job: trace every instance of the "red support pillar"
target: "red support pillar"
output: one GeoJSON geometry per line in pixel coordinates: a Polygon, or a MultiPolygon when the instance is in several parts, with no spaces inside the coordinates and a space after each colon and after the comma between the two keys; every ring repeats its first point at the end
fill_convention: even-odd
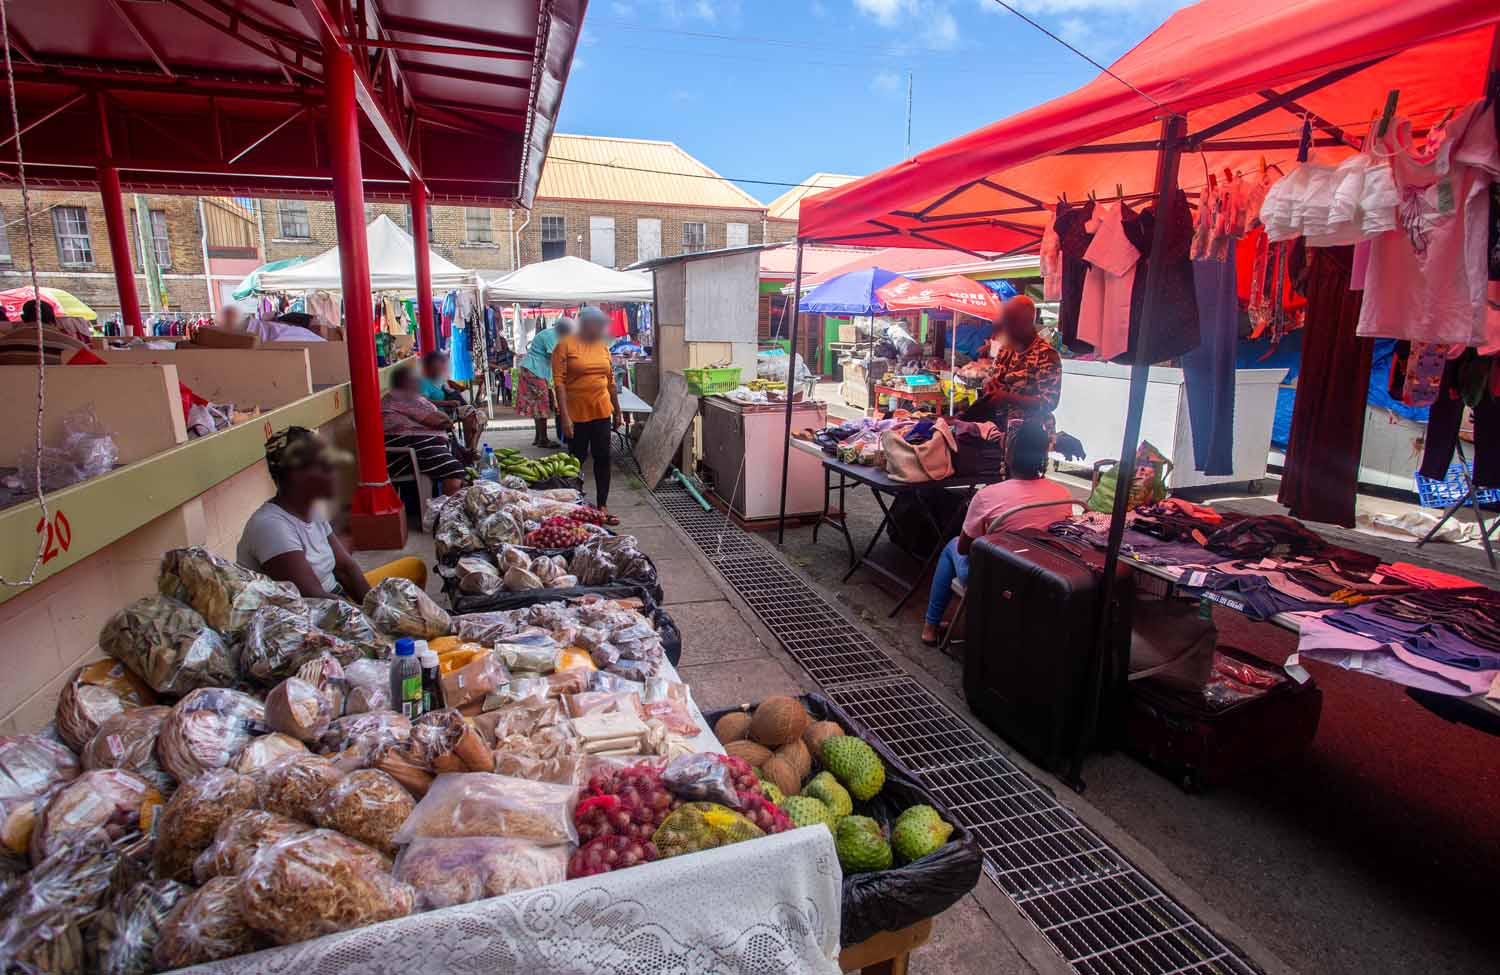
{"type": "Polygon", "coordinates": [[[353,499],[350,527],[357,548],[403,548],[407,534],[404,506],[390,482],[385,458],[380,400],[381,392],[375,352],[374,312],[370,280],[368,246],[364,216],[363,184],[354,70],[351,55],[325,30],[322,41],[327,89],[328,126],[351,381],[351,395],[357,438],[358,483],[353,499]]]}
{"type": "Polygon", "coordinates": [[[420,179],[412,179],[410,186],[410,198],[411,220],[415,262],[418,321],[419,325],[419,352],[425,354],[438,348],[436,342],[430,264],[430,254],[426,229],[428,224],[426,188],[420,179]]]}
{"type": "Polygon", "coordinates": [[[144,328],[133,269],[125,210],[118,171],[113,165],[101,163],[96,168],[104,212],[114,274],[125,327],[131,335],[144,336],[144,328]]]}

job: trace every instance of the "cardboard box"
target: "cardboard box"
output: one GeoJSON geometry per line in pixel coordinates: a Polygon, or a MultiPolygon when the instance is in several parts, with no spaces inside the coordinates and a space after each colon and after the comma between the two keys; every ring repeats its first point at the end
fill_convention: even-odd
{"type": "Polygon", "coordinates": [[[205,327],[197,330],[193,337],[192,344],[207,348],[249,349],[259,347],[261,343],[260,337],[244,332],[230,331],[214,327],[205,327]]]}
{"type": "Polygon", "coordinates": [[[838,341],[842,343],[855,343],[859,339],[857,326],[853,323],[839,324],[838,331],[838,341]]]}
{"type": "Polygon", "coordinates": [[[343,326],[315,323],[308,326],[308,329],[328,341],[333,342],[341,342],[346,340],[343,326]]]}

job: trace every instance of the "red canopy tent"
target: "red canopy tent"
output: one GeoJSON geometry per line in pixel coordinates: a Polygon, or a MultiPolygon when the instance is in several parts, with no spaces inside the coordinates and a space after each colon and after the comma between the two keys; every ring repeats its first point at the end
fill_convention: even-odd
{"type": "Polygon", "coordinates": [[[999,314],[1001,302],[998,296],[977,281],[958,275],[951,275],[933,281],[921,282],[902,277],[883,286],[876,292],[890,309],[916,309],[939,308],[985,319],[993,319],[999,314]]]}
{"type": "MultiPolygon", "coordinates": [[[[1048,202],[1067,192],[1155,201],[1154,249],[1160,246],[1180,189],[1194,192],[1221,168],[1245,171],[1269,156],[1270,163],[1294,164],[1304,140],[1337,157],[1352,152],[1397,92],[1401,114],[1420,124],[1500,89],[1500,4],[1493,0],[1207,0],[1179,11],[1100,76],[1076,91],[956,139],[872,175],[802,201],[798,243],[950,248],[983,256],[1036,250],[1051,215],[1048,202]]],[[[1150,366],[1142,350],[1132,365],[1129,401],[1120,458],[1134,457],[1150,366]]],[[[1103,571],[1102,607],[1110,605],[1129,492],[1117,492],[1103,571]]],[[[1147,348],[1163,262],[1153,262],[1146,276],[1138,349],[1147,348]]],[[[1077,784],[1083,756],[1081,739],[1068,779],[1077,784]]],[[[1099,646],[1108,616],[1101,613],[1099,646]]]]}
{"type": "MultiPolygon", "coordinates": [[[[129,238],[121,190],[258,197],[333,197],[337,215],[360,459],[354,526],[390,526],[402,513],[385,467],[364,215],[366,198],[410,202],[414,226],[425,226],[428,197],[443,203],[527,207],[532,202],[579,35],[587,0],[89,0],[4,5],[11,82],[0,72],[0,84],[17,107],[13,130],[0,140],[0,179],[25,187],[99,189],[112,254],[128,254],[129,238]]],[[[434,347],[428,248],[415,249],[422,344],[434,347]]],[[[129,260],[113,262],[126,323],[140,332],[140,311],[129,260]]]]}

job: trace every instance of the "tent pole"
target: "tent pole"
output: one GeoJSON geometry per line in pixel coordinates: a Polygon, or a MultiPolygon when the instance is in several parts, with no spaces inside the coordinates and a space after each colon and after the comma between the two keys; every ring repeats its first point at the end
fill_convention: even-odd
{"type": "Polygon", "coordinates": [[[426,232],[428,220],[428,201],[426,188],[419,178],[410,180],[410,205],[415,268],[419,333],[419,352],[424,355],[436,350],[434,315],[433,311],[429,245],[426,232]]]}
{"type": "Polygon", "coordinates": [[[786,384],[785,437],[780,487],[777,545],[784,543],[785,517],[794,393],[796,374],[795,370],[799,327],[799,313],[803,258],[803,242],[799,239],[795,256],[793,292],[791,306],[791,322],[788,376],[786,384]]]}
{"type": "MultiPolygon", "coordinates": [[[[1110,607],[1116,593],[1116,572],[1123,535],[1150,366],[1148,351],[1152,324],[1160,296],[1165,261],[1150,261],[1144,285],[1146,290],[1135,340],[1136,353],[1131,368],[1129,395],[1124,434],[1118,460],[1115,497],[1104,560],[1093,658],[1088,669],[1090,684],[1085,702],[1085,715],[1066,780],[1077,792],[1083,789],[1081,774],[1085,752],[1097,728],[1104,674],[1114,669],[1107,661],[1114,620],[1110,607]]],[[[1162,254],[1177,200],[1179,166],[1186,135],[1186,118],[1176,114],[1163,118],[1155,185],[1156,220],[1153,227],[1152,254],[1162,254]]]]}
{"type": "Polygon", "coordinates": [[[406,536],[405,509],[389,478],[385,455],[380,382],[375,353],[374,317],[366,231],[355,73],[352,57],[325,27],[322,39],[327,95],[329,141],[351,380],[351,395],[357,441],[357,484],[353,498],[350,526],[357,548],[404,547],[406,536]]]}

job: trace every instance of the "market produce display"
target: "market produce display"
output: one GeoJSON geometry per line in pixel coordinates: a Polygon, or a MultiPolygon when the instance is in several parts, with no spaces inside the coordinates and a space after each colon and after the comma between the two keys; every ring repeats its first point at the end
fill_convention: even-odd
{"type": "Polygon", "coordinates": [[[494,455],[501,475],[518,477],[532,484],[556,478],[578,478],[581,462],[568,452],[559,452],[539,458],[529,458],[516,448],[502,447],[495,450],[494,455]]]}
{"type": "Polygon", "coordinates": [[[435,549],[441,564],[450,566],[460,557],[477,553],[498,553],[504,545],[521,545],[525,536],[552,518],[565,518],[584,527],[590,536],[607,533],[601,526],[605,519],[602,512],[581,503],[581,495],[573,488],[535,489],[509,486],[489,481],[479,481],[456,494],[431,500],[424,516],[424,523],[430,526],[434,535],[435,549]]]}

